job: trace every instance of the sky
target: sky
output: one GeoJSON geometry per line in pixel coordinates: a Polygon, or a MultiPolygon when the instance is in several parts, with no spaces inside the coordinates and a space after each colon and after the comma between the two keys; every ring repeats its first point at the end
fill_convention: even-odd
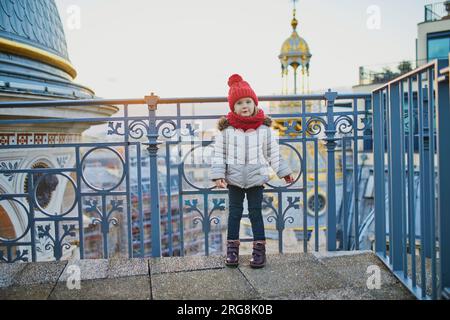
{"type": "MultiPolygon", "coordinates": [[[[171,0],[56,0],[65,31],[70,60],[78,72],[76,82],[91,87],[100,98],[140,98],[153,91],[162,98],[227,96],[227,80],[232,73],[239,73],[249,82],[258,95],[280,94],[281,90],[281,67],[278,57],[282,44],[290,35],[293,4],[292,0],[171,0]]],[[[423,21],[425,5],[433,1],[427,0],[300,0],[296,4],[299,35],[307,41],[311,50],[310,77],[311,89],[315,91],[330,88],[350,87],[358,83],[358,66],[376,66],[415,59],[415,41],[417,34],[417,24],[423,21]]]]}

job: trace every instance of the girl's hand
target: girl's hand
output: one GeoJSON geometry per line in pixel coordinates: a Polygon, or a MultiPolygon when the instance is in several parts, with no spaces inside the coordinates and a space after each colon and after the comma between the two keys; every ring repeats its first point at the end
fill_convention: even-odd
{"type": "Polygon", "coordinates": [[[215,181],[216,187],[221,188],[225,188],[227,187],[227,183],[226,183],[225,179],[218,179],[216,180],[215,181]]]}
{"type": "Polygon", "coordinates": [[[287,183],[289,184],[294,182],[294,180],[292,176],[293,175],[290,175],[286,176],[283,178],[286,182],[287,183]]]}

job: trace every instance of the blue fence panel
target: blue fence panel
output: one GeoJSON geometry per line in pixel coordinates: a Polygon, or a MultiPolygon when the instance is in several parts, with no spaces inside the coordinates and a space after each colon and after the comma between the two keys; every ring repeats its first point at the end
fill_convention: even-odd
{"type": "MultiPolygon", "coordinates": [[[[130,257],[161,256],[182,256],[186,254],[221,254],[227,209],[227,190],[216,189],[210,180],[195,181],[196,169],[208,170],[208,163],[189,163],[196,152],[212,147],[214,139],[198,137],[200,131],[192,123],[196,121],[218,121],[218,114],[182,115],[182,109],[195,103],[200,110],[207,110],[206,105],[226,103],[227,98],[189,98],[161,99],[153,94],[142,99],[116,100],[112,99],[17,102],[0,102],[0,108],[58,108],[118,106],[122,113],[114,117],[71,118],[0,119],[0,126],[77,125],[103,125],[106,140],[99,142],[52,143],[23,145],[17,144],[5,144],[1,146],[0,154],[27,150],[39,150],[40,154],[55,152],[73,155],[73,162],[61,166],[45,165],[38,167],[16,167],[4,164],[0,168],[0,175],[11,180],[27,175],[27,189],[20,193],[4,191],[0,194],[0,204],[8,215],[13,216],[19,212],[24,223],[23,232],[11,238],[0,238],[0,260],[6,262],[52,260],[66,259],[69,254],[75,254],[82,258],[106,258],[118,255],[130,257]],[[73,200],[67,208],[57,208],[47,213],[45,200],[61,190],[73,200]],[[176,114],[162,115],[157,112],[175,106],[176,114]],[[144,110],[144,115],[137,115],[136,110],[144,110]],[[108,180],[116,177],[114,184],[108,180]],[[112,157],[116,165],[111,166],[112,157]]],[[[371,96],[367,94],[339,94],[329,91],[322,95],[260,97],[261,102],[275,102],[291,106],[291,112],[269,114],[283,134],[279,139],[279,144],[289,155],[290,164],[294,167],[294,183],[287,185],[279,181],[270,181],[264,190],[263,208],[268,238],[276,241],[278,252],[284,252],[287,244],[284,238],[287,231],[295,235],[299,251],[340,250],[359,249],[362,235],[360,221],[367,220],[363,207],[362,176],[365,169],[372,169],[361,162],[363,152],[371,153],[372,125],[371,96]]],[[[250,233],[241,239],[245,243],[253,240],[250,233]]]]}
{"type": "Polygon", "coordinates": [[[403,283],[420,299],[436,299],[446,297],[446,290],[449,286],[448,273],[450,269],[449,260],[450,256],[448,230],[449,221],[448,198],[450,190],[448,183],[450,176],[445,163],[449,163],[448,133],[449,112],[448,69],[446,60],[436,60],[396,79],[373,91],[372,95],[374,124],[373,128],[375,195],[375,250],[377,254],[403,283]]]}

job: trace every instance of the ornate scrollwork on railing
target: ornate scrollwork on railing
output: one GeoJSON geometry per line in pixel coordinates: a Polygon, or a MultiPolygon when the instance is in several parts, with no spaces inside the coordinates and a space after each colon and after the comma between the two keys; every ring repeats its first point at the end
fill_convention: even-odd
{"type": "Polygon", "coordinates": [[[217,210],[224,211],[225,209],[225,198],[220,199],[213,199],[213,208],[207,213],[203,213],[198,207],[198,200],[196,199],[189,200],[185,200],[185,205],[188,206],[185,211],[189,212],[196,211],[200,216],[193,218],[193,225],[197,225],[200,221],[202,225],[202,229],[206,236],[209,232],[212,221],[216,225],[220,223],[220,217],[211,217],[213,212],[217,210]]]}
{"type": "Polygon", "coordinates": [[[17,235],[13,238],[4,238],[0,237],[0,246],[6,248],[6,257],[4,250],[0,250],[0,261],[10,263],[19,262],[17,261],[27,262],[29,261],[28,253],[30,252],[26,249],[21,250],[17,248],[21,245],[19,241],[29,235],[33,222],[34,218],[30,213],[28,209],[29,207],[25,205],[20,201],[16,199],[5,196],[0,195],[0,201],[10,201],[14,203],[20,207],[24,214],[27,218],[26,225],[25,229],[23,230],[21,234],[17,235]],[[15,248],[15,257],[13,258],[12,252],[15,248]]]}
{"type": "Polygon", "coordinates": [[[352,132],[353,130],[353,119],[348,115],[341,115],[334,120],[334,124],[338,134],[348,134],[352,132]]]}
{"type": "MultiPolygon", "coordinates": [[[[139,119],[138,120],[134,120],[130,122],[128,127],[129,131],[129,137],[130,137],[137,140],[141,138],[148,133],[149,129],[149,127],[145,121],[146,120],[139,119]]],[[[122,128],[123,123],[122,122],[118,122],[110,121],[108,125],[109,130],[107,131],[107,135],[112,135],[125,136],[125,132],[122,132],[118,130],[122,128]]]]}
{"type": "MultiPolygon", "coordinates": [[[[160,133],[163,138],[170,139],[176,137],[177,133],[180,132],[180,136],[192,137],[198,136],[199,132],[198,129],[198,125],[193,126],[192,123],[186,123],[186,129],[184,133],[177,126],[176,122],[172,120],[164,120],[160,121],[156,127],[156,132],[160,133]]],[[[150,128],[145,119],[138,119],[130,122],[128,127],[129,131],[129,137],[137,140],[149,134],[150,128]]],[[[112,135],[125,136],[125,131],[121,130],[123,126],[123,122],[117,121],[119,122],[109,121],[108,124],[108,128],[107,135],[112,135]]]]}
{"type": "MultiPolygon", "coordinates": [[[[196,150],[203,148],[204,146],[200,144],[196,143],[188,150],[187,149],[183,151],[184,153],[181,158],[180,161],[182,168],[182,172],[181,179],[188,184],[188,185],[197,190],[210,190],[215,187],[214,186],[208,187],[203,187],[195,184],[195,181],[191,181],[187,175],[186,177],[186,172],[185,167],[191,165],[196,165],[195,161],[196,157],[196,155],[201,155],[201,161],[204,161],[204,152],[196,150]],[[189,162],[193,160],[193,163],[189,162]]],[[[212,145],[210,144],[205,147],[212,145]]]]}
{"type": "MultiPolygon", "coordinates": [[[[120,187],[122,183],[126,177],[126,167],[125,160],[117,150],[111,147],[107,146],[103,146],[101,147],[97,146],[92,148],[86,152],[83,156],[81,160],[80,166],[82,170],[81,178],[86,185],[91,189],[98,192],[112,191],[120,187]],[[95,173],[90,175],[85,172],[91,169],[90,164],[86,164],[93,153],[97,151],[97,150],[101,150],[103,152],[109,152],[113,154],[116,158],[118,162],[117,169],[121,171],[121,175],[119,179],[113,183],[113,181],[108,181],[106,184],[105,181],[99,181],[103,184],[96,186],[93,182],[89,181],[88,177],[96,177],[95,173]],[[120,164],[120,169],[118,168],[120,164]]],[[[75,184],[71,181],[74,187],[75,189],[75,184]]]]}
{"type": "Polygon", "coordinates": [[[108,126],[109,130],[107,131],[107,135],[116,135],[123,136],[126,134],[119,132],[120,127],[121,129],[122,127],[122,122],[116,122],[110,121],[109,123],[108,121],[108,126]]]}
{"type": "Polygon", "coordinates": [[[299,126],[299,121],[295,120],[293,120],[292,123],[287,122],[289,121],[284,121],[283,124],[284,127],[286,127],[286,129],[284,132],[285,135],[288,136],[291,134],[293,134],[297,135],[301,133],[301,130],[299,130],[295,129],[299,126]]]}
{"type": "Polygon", "coordinates": [[[305,125],[306,131],[310,136],[316,136],[322,133],[323,129],[326,129],[327,125],[326,121],[322,118],[318,117],[312,117],[307,120],[307,121],[305,125]]]}
{"type": "Polygon", "coordinates": [[[110,201],[111,209],[106,213],[102,213],[98,206],[98,200],[94,199],[89,199],[84,201],[86,206],[85,208],[86,212],[95,214],[99,217],[92,218],[92,224],[95,225],[101,224],[102,234],[106,234],[109,232],[110,224],[117,226],[119,221],[115,218],[111,218],[111,215],[115,212],[123,212],[123,200],[118,200],[114,199],[110,201]]]}
{"type": "Polygon", "coordinates": [[[372,128],[372,117],[368,116],[365,117],[360,119],[360,121],[363,125],[363,127],[362,128],[358,128],[358,132],[359,131],[371,130],[372,128]]]}
{"type": "Polygon", "coordinates": [[[51,224],[44,225],[46,226],[40,225],[37,227],[38,233],[38,238],[41,239],[45,238],[49,240],[49,242],[45,244],[44,249],[48,251],[49,250],[53,250],[53,255],[58,262],[62,257],[63,249],[68,249],[72,246],[63,240],[68,236],[75,237],[76,235],[75,228],[75,224],[62,224],[63,231],[63,235],[59,238],[53,237],[50,231],[51,229],[51,224]]]}
{"type": "Polygon", "coordinates": [[[156,130],[158,133],[161,129],[161,133],[162,137],[169,139],[170,139],[176,136],[177,132],[177,125],[174,121],[170,120],[166,120],[159,122],[157,126],[156,125],[156,130]],[[169,125],[173,128],[171,128],[167,126],[163,127],[165,125],[169,125]],[[162,130],[161,128],[162,126],[162,130]]]}
{"type": "Polygon", "coordinates": [[[278,212],[273,205],[274,197],[263,197],[263,209],[268,208],[272,209],[272,211],[276,214],[267,216],[267,221],[270,222],[276,221],[276,229],[281,233],[285,228],[286,222],[289,222],[291,225],[294,221],[294,218],[291,216],[286,216],[286,215],[290,208],[299,209],[299,205],[300,197],[287,197],[288,202],[288,206],[284,209],[282,213],[278,212]]]}
{"type": "Polygon", "coordinates": [[[69,155],[64,155],[62,156],[58,156],[57,159],[58,164],[60,168],[64,168],[68,161],[70,157],[69,155]]]}
{"type": "Polygon", "coordinates": [[[35,205],[35,209],[49,217],[53,217],[57,216],[62,217],[68,215],[75,207],[77,203],[76,199],[74,198],[72,203],[66,211],[62,212],[51,212],[42,206],[42,204],[48,204],[50,198],[51,192],[55,191],[57,187],[60,183],[57,175],[67,179],[68,183],[73,189],[76,194],[77,190],[77,187],[74,180],[70,176],[63,172],[54,174],[48,173],[35,173],[34,175],[36,180],[33,188],[32,199],[35,205]]]}
{"type": "MultiPolygon", "coordinates": [[[[19,162],[17,161],[13,163],[10,161],[6,162],[2,161],[1,163],[0,161],[0,169],[3,170],[16,170],[18,167],[19,162]]],[[[12,181],[14,177],[15,173],[3,173],[3,175],[9,180],[7,181],[12,181]]]]}
{"type": "MultiPolygon", "coordinates": [[[[303,158],[300,153],[295,146],[289,143],[281,142],[280,142],[279,146],[285,146],[291,149],[293,153],[294,152],[298,159],[298,163],[300,164],[298,175],[294,178],[294,181],[287,185],[286,185],[282,187],[288,188],[296,183],[304,173],[303,163],[304,164],[303,158]]],[[[270,183],[270,181],[265,183],[267,184],[267,185],[275,189],[279,187],[281,187],[274,184],[270,183]]]]}
{"type": "Polygon", "coordinates": [[[7,263],[13,263],[21,261],[24,262],[29,262],[29,258],[28,257],[29,251],[26,249],[22,250],[16,250],[15,252],[16,256],[15,257],[11,259],[5,258],[4,253],[1,249],[0,251],[0,261],[7,263]]]}
{"type": "Polygon", "coordinates": [[[129,128],[129,133],[130,137],[137,140],[142,138],[143,136],[147,134],[149,130],[149,126],[147,124],[144,120],[135,120],[130,123],[129,128]]]}
{"type": "Polygon", "coordinates": [[[188,133],[183,136],[190,136],[195,137],[199,135],[199,128],[198,124],[195,124],[195,126],[192,125],[192,123],[188,123],[186,124],[186,128],[188,132],[188,133]]]}

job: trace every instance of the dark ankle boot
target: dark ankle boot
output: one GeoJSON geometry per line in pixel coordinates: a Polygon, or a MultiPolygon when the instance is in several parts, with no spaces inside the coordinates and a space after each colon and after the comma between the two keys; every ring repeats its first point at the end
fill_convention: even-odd
{"type": "Polygon", "coordinates": [[[260,268],[264,267],[266,262],[265,247],[266,242],[264,241],[254,241],[253,243],[253,247],[252,258],[250,262],[250,266],[253,268],[260,268]]]}
{"type": "Polygon", "coordinates": [[[234,267],[238,266],[239,262],[239,249],[240,241],[238,240],[227,240],[227,255],[225,263],[227,266],[234,267]]]}

